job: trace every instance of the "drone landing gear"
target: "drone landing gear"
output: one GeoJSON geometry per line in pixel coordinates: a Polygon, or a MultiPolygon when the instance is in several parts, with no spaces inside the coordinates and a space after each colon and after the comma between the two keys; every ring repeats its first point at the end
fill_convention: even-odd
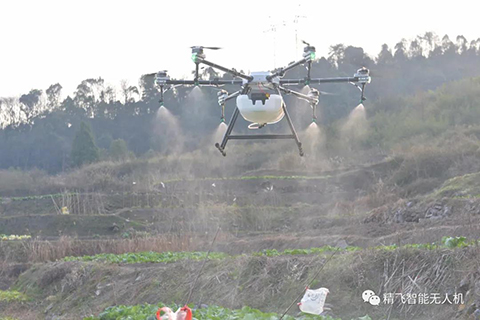
{"type": "Polygon", "coordinates": [[[227,131],[225,133],[221,144],[217,143],[215,145],[219,150],[223,156],[226,156],[225,148],[228,140],[251,140],[270,139],[274,140],[279,139],[293,139],[296,143],[299,150],[300,157],[304,155],[301,143],[292,122],[286,107],[283,103],[283,109],[292,134],[274,134],[252,135],[231,135],[234,126],[239,114],[238,108],[236,108],[232,116],[228,125],[227,131]]]}

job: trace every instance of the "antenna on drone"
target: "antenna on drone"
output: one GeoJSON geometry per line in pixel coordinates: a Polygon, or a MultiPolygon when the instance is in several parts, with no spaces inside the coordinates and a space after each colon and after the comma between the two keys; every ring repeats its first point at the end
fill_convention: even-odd
{"type": "MultiPolygon", "coordinates": [[[[273,39],[274,51],[273,55],[274,65],[274,70],[276,67],[276,39],[277,27],[287,26],[285,21],[280,22],[282,23],[272,24],[271,23],[270,29],[263,31],[263,33],[273,32],[273,39]]],[[[268,17],[271,19],[271,16],[268,17]]]]}
{"type": "MultiPolygon", "coordinates": [[[[293,22],[295,25],[295,35],[296,51],[297,56],[298,54],[298,27],[299,19],[308,18],[305,16],[295,15],[293,22]]],[[[301,6],[300,4],[299,7],[301,6]]]]}

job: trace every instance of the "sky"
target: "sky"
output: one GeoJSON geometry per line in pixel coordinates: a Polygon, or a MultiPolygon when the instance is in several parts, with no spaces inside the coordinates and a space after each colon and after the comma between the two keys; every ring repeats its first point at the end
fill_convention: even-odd
{"type": "Polygon", "coordinates": [[[167,69],[173,78],[189,77],[194,65],[190,58],[191,54],[190,45],[220,46],[223,50],[207,52],[207,59],[223,66],[245,71],[267,71],[301,58],[302,47],[300,40],[305,39],[317,48],[317,57],[328,55],[329,47],[339,43],[363,47],[368,55],[376,56],[385,42],[392,47],[403,38],[411,39],[430,30],[441,36],[448,34],[453,41],[460,33],[470,41],[480,37],[478,22],[479,5],[472,1],[368,1],[326,1],[322,0],[284,1],[257,0],[229,1],[187,1],[141,0],[133,1],[115,0],[68,0],[0,0],[0,97],[19,96],[33,89],[46,90],[51,84],[60,83],[63,87],[63,95],[71,94],[83,79],[102,77],[107,84],[118,87],[123,79],[136,86],[141,75],[167,69]]]}

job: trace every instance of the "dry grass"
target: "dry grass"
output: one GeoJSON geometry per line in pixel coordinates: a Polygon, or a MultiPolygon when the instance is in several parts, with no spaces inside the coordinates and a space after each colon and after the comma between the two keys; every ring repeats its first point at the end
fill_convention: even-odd
{"type": "Polygon", "coordinates": [[[131,252],[137,252],[152,251],[156,252],[173,251],[193,251],[202,249],[201,245],[203,241],[195,240],[187,235],[163,235],[154,237],[136,237],[129,239],[85,240],[81,240],[65,236],[60,237],[60,239],[55,241],[39,240],[33,240],[24,242],[24,249],[29,262],[38,262],[55,261],[63,258],[67,256],[74,256],[93,255],[103,253],[108,253],[119,254],[131,252]]]}
{"type": "Polygon", "coordinates": [[[394,203],[400,199],[398,187],[388,185],[380,179],[371,189],[371,191],[366,195],[357,199],[356,201],[357,205],[363,206],[364,208],[371,209],[377,208],[383,206],[387,204],[394,203]]]}
{"type": "MultiPolygon", "coordinates": [[[[479,266],[471,265],[465,265],[465,261],[473,261],[478,260],[479,253],[478,248],[472,248],[468,250],[445,250],[434,255],[427,251],[417,251],[413,256],[411,252],[404,252],[400,251],[396,252],[384,261],[382,293],[390,293],[417,294],[422,292],[429,293],[440,293],[440,298],[443,302],[446,293],[453,302],[453,293],[462,293],[464,298],[469,288],[465,285],[461,284],[465,274],[459,274],[461,270],[474,270],[479,266]]],[[[413,316],[422,311],[414,305],[400,302],[397,296],[395,304],[390,306],[390,312],[394,308],[403,313],[413,316]]]]}

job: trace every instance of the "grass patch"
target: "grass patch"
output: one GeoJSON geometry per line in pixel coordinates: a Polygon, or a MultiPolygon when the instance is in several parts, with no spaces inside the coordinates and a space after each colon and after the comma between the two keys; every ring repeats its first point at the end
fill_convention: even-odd
{"type": "Polygon", "coordinates": [[[431,196],[434,198],[448,197],[461,198],[475,198],[479,197],[480,193],[480,173],[474,173],[461,176],[455,177],[444,182],[444,184],[431,196]]]}
{"type": "Polygon", "coordinates": [[[0,290],[0,302],[25,302],[29,300],[29,298],[24,294],[20,292],[12,290],[8,290],[6,291],[0,290]]]}

